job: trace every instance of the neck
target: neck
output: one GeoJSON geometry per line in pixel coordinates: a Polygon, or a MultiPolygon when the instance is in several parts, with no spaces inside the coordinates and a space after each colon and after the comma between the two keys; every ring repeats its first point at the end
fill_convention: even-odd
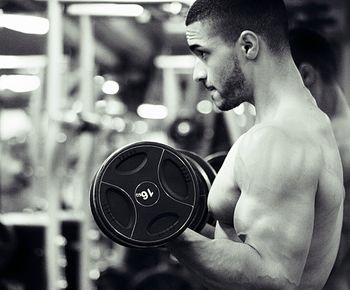
{"type": "Polygon", "coordinates": [[[256,108],[257,115],[256,118],[256,122],[259,123],[270,120],[274,118],[281,103],[288,100],[299,98],[307,98],[312,99],[311,95],[308,95],[298,70],[290,56],[286,56],[281,62],[265,62],[261,60],[262,64],[253,72],[255,84],[254,99],[254,104],[256,108]]]}

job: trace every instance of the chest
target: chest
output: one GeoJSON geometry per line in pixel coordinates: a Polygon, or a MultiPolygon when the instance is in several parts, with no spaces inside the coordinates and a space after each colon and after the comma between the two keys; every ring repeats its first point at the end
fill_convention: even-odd
{"type": "Polygon", "coordinates": [[[208,206],[209,210],[215,219],[222,222],[226,224],[233,225],[233,220],[234,212],[238,201],[240,197],[241,192],[237,182],[237,171],[235,163],[236,159],[236,154],[234,150],[230,151],[225,160],[212,185],[208,198],[208,206]]]}

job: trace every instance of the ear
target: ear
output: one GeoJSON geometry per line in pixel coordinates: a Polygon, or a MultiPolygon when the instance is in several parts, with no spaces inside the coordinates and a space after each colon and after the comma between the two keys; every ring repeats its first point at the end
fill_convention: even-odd
{"type": "Polygon", "coordinates": [[[299,70],[305,85],[305,86],[309,88],[310,87],[316,82],[317,77],[317,73],[315,69],[311,64],[307,63],[301,63],[299,67],[299,70]]]}
{"type": "Polygon", "coordinates": [[[241,34],[238,40],[238,44],[240,47],[243,54],[247,59],[252,60],[256,59],[258,55],[259,51],[259,39],[257,35],[253,32],[248,30],[244,30],[241,34]]]}

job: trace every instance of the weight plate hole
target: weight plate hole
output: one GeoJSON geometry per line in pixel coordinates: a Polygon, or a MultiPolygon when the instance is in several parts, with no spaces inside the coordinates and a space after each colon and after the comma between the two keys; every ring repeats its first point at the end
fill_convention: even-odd
{"type": "MultiPolygon", "coordinates": [[[[147,162],[147,157],[146,153],[139,153],[127,157],[117,164],[116,168],[115,168],[118,174],[123,175],[131,175],[136,173],[142,169],[145,165],[147,162]]],[[[123,159],[123,156],[119,157],[123,159]]]]}
{"type": "Polygon", "coordinates": [[[159,235],[164,233],[172,229],[177,224],[179,220],[179,216],[177,214],[173,213],[164,213],[157,216],[153,219],[152,220],[147,227],[147,232],[151,235],[159,235]]]}
{"type": "Polygon", "coordinates": [[[160,179],[165,189],[169,195],[178,200],[182,201],[186,201],[189,196],[189,189],[187,184],[191,179],[190,175],[185,176],[183,172],[176,163],[169,159],[165,159],[161,164],[160,169],[160,179]]]}
{"type": "Polygon", "coordinates": [[[124,192],[113,189],[108,189],[107,194],[108,206],[113,217],[118,224],[122,227],[126,229],[130,229],[135,221],[135,217],[134,208],[132,203],[130,199],[126,196],[124,192]]]}

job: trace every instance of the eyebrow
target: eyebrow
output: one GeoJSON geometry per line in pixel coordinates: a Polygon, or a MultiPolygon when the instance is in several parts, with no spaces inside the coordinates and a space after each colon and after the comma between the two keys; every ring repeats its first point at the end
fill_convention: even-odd
{"type": "Polygon", "coordinates": [[[201,46],[197,44],[193,44],[195,45],[191,45],[190,44],[189,49],[193,52],[197,51],[201,49],[201,46]]]}

